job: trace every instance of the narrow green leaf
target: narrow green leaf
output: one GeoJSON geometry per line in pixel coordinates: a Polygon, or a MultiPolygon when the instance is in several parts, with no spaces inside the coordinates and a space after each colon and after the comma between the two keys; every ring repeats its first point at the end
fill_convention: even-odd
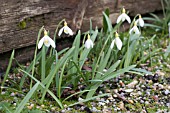
{"type": "Polygon", "coordinates": [[[120,63],[121,60],[119,60],[111,66],[107,71],[105,74],[106,75],[110,74],[110,73],[114,72],[120,63]]]}
{"type": "MultiPolygon", "coordinates": [[[[32,79],[41,85],[41,87],[45,89],[47,87],[43,86],[45,85],[43,84],[33,76],[31,75],[27,72],[23,70],[20,70],[27,75],[32,79]]],[[[63,108],[63,106],[59,99],[48,89],[47,88],[47,92],[55,99],[53,100],[57,100],[56,101],[61,108],[63,108]]],[[[37,88],[37,90],[38,90],[38,89],[37,88]]]]}
{"type": "Polygon", "coordinates": [[[58,61],[56,65],[49,74],[43,82],[44,85],[45,83],[44,82],[48,83],[47,84],[45,90],[44,89],[42,96],[41,101],[42,103],[46,94],[47,90],[52,82],[54,77],[58,71],[59,68],[63,65],[67,58],[68,60],[69,57],[72,53],[75,47],[72,47],[71,49],[67,51],[65,55],[58,61]]]}
{"type": "Polygon", "coordinates": [[[136,68],[134,68],[130,70],[135,71],[142,73],[150,75],[152,75],[152,72],[148,71],[144,69],[136,68]]]}
{"type": "Polygon", "coordinates": [[[82,90],[84,91],[80,91],[73,94],[64,99],[62,102],[63,103],[70,98],[76,95],[86,93],[84,92],[89,92],[91,90],[82,90]]]}
{"type": "MultiPolygon", "coordinates": [[[[106,56],[105,56],[103,61],[99,64],[99,69],[96,71],[102,72],[103,72],[103,71],[106,67],[108,63],[108,59],[109,60],[112,49],[110,47],[109,50],[107,52],[106,56]]],[[[97,73],[96,78],[100,78],[100,74],[98,74],[97,73]]]]}
{"type": "Polygon", "coordinates": [[[39,82],[37,82],[31,89],[24,98],[21,102],[16,109],[14,113],[20,113],[23,109],[26,104],[32,96],[36,90],[39,85],[39,82]]]}
{"type": "Polygon", "coordinates": [[[136,68],[136,65],[132,65],[130,66],[129,66],[125,68],[119,70],[115,72],[109,74],[102,77],[101,80],[106,81],[111,79],[126,72],[134,68],[135,66],[136,68]]]}
{"type": "Polygon", "coordinates": [[[107,27],[109,32],[113,31],[112,30],[112,24],[109,18],[105,12],[103,12],[103,14],[107,23],[107,27]]]}
{"type": "MultiPolygon", "coordinates": [[[[15,51],[13,50],[11,55],[7,69],[3,80],[1,86],[2,87],[3,87],[5,82],[7,78],[12,65],[12,59],[13,61],[15,51]]],[[[2,88],[1,91],[2,93],[2,88]]]]}
{"type": "MultiPolygon", "coordinates": [[[[108,26],[107,21],[104,15],[103,16],[103,31],[106,33],[108,29],[108,26]]],[[[105,11],[105,13],[107,16],[108,18],[110,14],[109,8],[108,7],[105,11]]]]}
{"type": "MultiPolygon", "coordinates": [[[[24,74],[21,80],[20,84],[19,88],[20,86],[20,90],[22,88],[25,81],[25,77],[28,76],[24,74]]],[[[40,51],[37,55],[35,60],[35,64],[40,60],[42,53],[42,51],[40,51]]],[[[32,68],[34,64],[34,59],[26,70],[28,73],[31,72],[32,68]]]]}
{"type": "MultiPolygon", "coordinates": [[[[81,33],[79,29],[77,36],[76,34],[76,38],[75,38],[72,46],[76,47],[75,48],[73,52],[73,61],[77,63],[78,63],[78,57],[79,53],[80,41],[81,33]]],[[[75,67],[74,66],[71,70],[70,69],[71,73],[75,73],[77,71],[75,67]]]]}
{"type": "Polygon", "coordinates": [[[67,63],[67,60],[66,60],[61,71],[61,73],[59,78],[59,82],[58,85],[59,83],[58,88],[58,96],[60,99],[61,93],[61,89],[62,79],[64,75],[64,73],[65,67],[67,63]]]}
{"type": "Polygon", "coordinates": [[[103,94],[96,96],[84,99],[84,100],[77,102],[68,106],[69,107],[82,103],[92,100],[96,99],[97,98],[103,97],[109,95],[111,93],[105,93],[107,94],[103,94]]]}
{"type": "Polygon", "coordinates": [[[88,93],[86,97],[86,99],[91,98],[95,93],[97,89],[102,83],[103,82],[111,79],[115,77],[128,71],[135,67],[137,65],[133,65],[119,70],[118,71],[107,74],[105,74],[105,75],[101,77],[102,82],[95,82],[97,83],[90,85],[92,86],[88,86],[91,88],[89,89],[93,91],[88,92],[88,93]]]}
{"type": "Polygon", "coordinates": [[[151,27],[155,28],[162,29],[162,27],[157,25],[151,24],[147,24],[146,22],[145,26],[147,27],[151,27]]]}

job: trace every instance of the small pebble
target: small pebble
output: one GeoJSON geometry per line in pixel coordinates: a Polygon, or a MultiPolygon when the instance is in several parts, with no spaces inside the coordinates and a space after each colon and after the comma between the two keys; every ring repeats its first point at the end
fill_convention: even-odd
{"type": "Polygon", "coordinates": [[[133,89],[127,89],[124,91],[129,93],[133,91],[133,89]]]}
{"type": "Polygon", "coordinates": [[[140,104],[141,102],[143,105],[144,101],[145,100],[140,100],[140,104]]]}
{"type": "Polygon", "coordinates": [[[14,106],[16,106],[16,103],[13,103],[14,106]]]}
{"type": "Polygon", "coordinates": [[[150,96],[150,92],[148,91],[145,93],[149,96],[150,96]]]}
{"type": "Polygon", "coordinates": [[[100,106],[104,106],[106,104],[103,102],[99,102],[98,105],[100,106]]]}
{"type": "Polygon", "coordinates": [[[114,93],[113,97],[117,97],[116,93],[115,95],[114,93]]]}
{"type": "Polygon", "coordinates": [[[44,108],[46,106],[42,104],[41,107],[44,108]]]}
{"type": "Polygon", "coordinates": [[[9,95],[11,96],[15,96],[15,93],[13,92],[9,95]]]}
{"type": "Polygon", "coordinates": [[[54,111],[55,111],[55,107],[52,107],[51,110],[54,111]]]}
{"type": "Polygon", "coordinates": [[[147,101],[145,101],[145,104],[148,105],[150,103],[147,101]]]}
{"type": "Polygon", "coordinates": [[[166,105],[169,109],[170,107],[170,103],[166,103],[166,105]]]}
{"type": "Polygon", "coordinates": [[[108,104],[109,104],[109,100],[104,101],[108,104]]]}
{"type": "Polygon", "coordinates": [[[170,93],[170,91],[166,89],[164,92],[166,96],[167,95],[170,93]]]}
{"type": "Polygon", "coordinates": [[[165,87],[161,84],[160,84],[157,86],[161,89],[163,89],[165,87]]]}
{"type": "Polygon", "coordinates": [[[99,94],[103,94],[103,92],[101,91],[99,91],[99,94]]]}
{"type": "Polygon", "coordinates": [[[27,106],[27,107],[30,111],[33,107],[31,106],[27,106]]]}
{"type": "Polygon", "coordinates": [[[106,93],[110,93],[111,91],[108,89],[106,89],[106,93]]]}
{"type": "Polygon", "coordinates": [[[33,107],[34,107],[34,104],[29,105],[33,107]]]}
{"type": "Polygon", "coordinates": [[[6,93],[3,91],[0,93],[3,95],[6,93]]]}
{"type": "Polygon", "coordinates": [[[65,113],[66,113],[66,110],[64,109],[60,112],[65,113]]]}
{"type": "Polygon", "coordinates": [[[41,106],[36,106],[37,109],[41,108],[39,107],[41,106]]]}
{"type": "Polygon", "coordinates": [[[98,112],[97,108],[96,107],[92,107],[91,111],[92,109],[92,112],[98,112]]]}
{"type": "Polygon", "coordinates": [[[142,95],[142,92],[140,91],[136,92],[139,94],[137,95],[142,95]]]}
{"type": "Polygon", "coordinates": [[[104,102],[106,100],[103,98],[101,98],[100,101],[104,102]]]}

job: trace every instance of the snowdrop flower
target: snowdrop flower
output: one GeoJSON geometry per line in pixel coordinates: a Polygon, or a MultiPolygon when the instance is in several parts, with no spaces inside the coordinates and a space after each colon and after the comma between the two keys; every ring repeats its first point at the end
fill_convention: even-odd
{"type": "Polygon", "coordinates": [[[130,29],[129,34],[135,33],[136,34],[140,34],[140,32],[137,26],[137,22],[135,20],[133,28],[131,28],[131,31],[130,29]]]}
{"type": "Polygon", "coordinates": [[[44,42],[44,44],[47,48],[48,47],[51,45],[54,49],[55,47],[56,46],[54,41],[47,35],[47,32],[44,28],[44,36],[39,42],[38,44],[38,48],[39,50],[42,46],[44,42]]]}
{"type": "Polygon", "coordinates": [[[90,40],[90,35],[88,33],[88,38],[85,43],[85,47],[88,48],[86,49],[93,48],[93,43],[91,39],[90,40]]]}
{"type": "Polygon", "coordinates": [[[115,36],[115,38],[112,42],[110,46],[111,50],[114,46],[115,43],[116,45],[119,51],[120,49],[121,51],[122,46],[122,42],[119,37],[118,33],[116,31],[115,36]]]}
{"type": "Polygon", "coordinates": [[[142,15],[139,15],[139,19],[136,20],[136,21],[139,25],[139,26],[143,27],[144,25],[144,21],[141,16],[142,15]]]}
{"type": "Polygon", "coordinates": [[[65,20],[64,25],[65,26],[61,28],[58,33],[58,37],[59,36],[62,34],[63,30],[65,34],[73,35],[73,31],[67,26],[67,22],[65,20]]]}
{"type": "Polygon", "coordinates": [[[117,23],[121,22],[120,21],[124,22],[126,20],[129,22],[127,23],[131,23],[131,19],[130,18],[125,12],[126,12],[124,8],[122,9],[122,13],[117,19],[117,23]]]}

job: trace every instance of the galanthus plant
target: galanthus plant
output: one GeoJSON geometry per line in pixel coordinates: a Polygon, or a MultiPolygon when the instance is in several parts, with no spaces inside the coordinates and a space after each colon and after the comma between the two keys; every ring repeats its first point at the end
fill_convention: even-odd
{"type": "Polygon", "coordinates": [[[115,38],[112,42],[110,46],[111,50],[114,46],[115,43],[116,45],[119,51],[120,49],[121,51],[122,46],[122,42],[119,37],[119,35],[116,31],[115,36],[115,38]]]}
{"type": "Polygon", "coordinates": [[[42,46],[44,42],[44,44],[47,48],[48,47],[51,45],[54,49],[56,47],[55,43],[48,35],[47,31],[44,29],[44,37],[39,41],[38,45],[38,49],[40,49],[42,46]]]}
{"type": "Polygon", "coordinates": [[[91,39],[89,34],[88,33],[88,38],[85,43],[85,47],[88,49],[93,48],[93,41],[91,39]]]}
{"type": "Polygon", "coordinates": [[[129,34],[134,34],[132,33],[139,34],[140,34],[140,32],[137,26],[137,22],[135,20],[134,25],[131,29],[130,28],[129,34]]]}
{"type": "Polygon", "coordinates": [[[139,15],[139,19],[136,20],[137,24],[142,27],[144,26],[144,20],[143,20],[141,15],[139,15]]]}
{"type": "Polygon", "coordinates": [[[59,29],[58,36],[61,36],[62,32],[64,31],[65,34],[73,35],[73,31],[69,28],[66,21],[65,20],[64,25],[60,30],[59,29]]]}
{"type": "Polygon", "coordinates": [[[125,9],[123,7],[122,12],[122,13],[117,19],[117,23],[121,22],[120,21],[124,22],[126,20],[129,22],[127,23],[131,23],[131,19],[130,18],[126,13],[125,9]]]}

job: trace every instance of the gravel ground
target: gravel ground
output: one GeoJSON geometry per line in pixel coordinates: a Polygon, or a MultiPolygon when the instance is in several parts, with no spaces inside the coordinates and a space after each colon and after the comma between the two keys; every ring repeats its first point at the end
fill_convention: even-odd
{"type": "MultiPolygon", "coordinates": [[[[55,105],[53,101],[49,102],[45,99],[46,103],[45,105],[40,105],[34,100],[30,100],[30,103],[27,104],[27,109],[31,110],[35,110],[31,112],[33,112],[38,109],[46,112],[57,113],[70,113],[74,112],[81,113],[81,112],[88,113],[120,113],[124,112],[129,113],[170,113],[170,77],[166,77],[160,71],[152,75],[139,76],[126,73],[115,78],[111,80],[105,82],[101,85],[100,86],[95,94],[99,94],[110,93],[110,95],[100,98],[98,98],[92,101],[73,106],[74,107],[67,107],[67,105],[64,105],[65,109],[61,110],[56,106],[55,105]]],[[[1,102],[5,101],[12,104],[12,107],[15,108],[18,101],[18,99],[20,99],[24,97],[24,95],[20,93],[14,91],[9,93],[8,91],[3,91],[1,94],[1,102]],[[12,97],[12,101],[8,99],[9,98],[8,97],[4,97],[9,94],[11,99],[12,97]]],[[[65,95],[63,96],[67,96],[71,94],[76,92],[73,90],[66,90],[65,95]]],[[[11,79],[21,78],[19,74],[18,75],[12,74],[11,79]]],[[[80,101],[84,98],[78,97],[80,98],[76,97],[71,99],[77,100],[80,101]]],[[[28,92],[24,89],[23,90],[24,92],[28,92]]],[[[11,81],[7,81],[7,83],[10,82],[11,81]]],[[[0,110],[2,109],[0,106],[0,110]]]]}

